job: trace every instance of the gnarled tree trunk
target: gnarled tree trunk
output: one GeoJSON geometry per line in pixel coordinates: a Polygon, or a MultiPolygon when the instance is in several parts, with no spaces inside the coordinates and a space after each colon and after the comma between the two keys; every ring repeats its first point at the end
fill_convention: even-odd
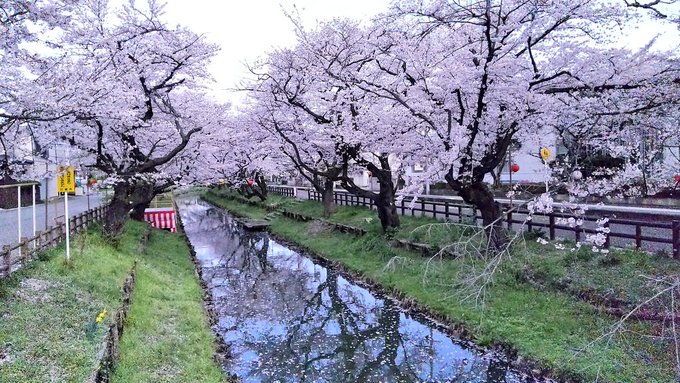
{"type": "Polygon", "coordinates": [[[503,226],[501,205],[495,201],[493,195],[487,186],[481,182],[468,185],[466,185],[459,189],[459,194],[464,201],[474,206],[481,213],[483,225],[492,249],[499,251],[504,250],[508,245],[508,239],[506,231],[503,226]]]}
{"type": "Polygon", "coordinates": [[[122,232],[124,223],[128,216],[140,221],[144,221],[144,211],[149,205],[154,196],[154,189],[152,184],[146,183],[136,183],[120,182],[114,185],[114,193],[107,212],[104,218],[103,226],[105,235],[109,238],[114,240],[117,239],[122,232]]]}
{"type": "Polygon", "coordinates": [[[334,181],[327,178],[324,182],[324,186],[321,192],[322,197],[323,213],[323,217],[328,217],[335,212],[336,208],[334,198],[334,181]]]}
{"type": "Polygon", "coordinates": [[[373,200],[374,204],[376,205],[378,216],[384,233],[392,229],[400,226],[400,221],[395,202],[395,198],[396,189],[390,171],[382,171],[375,174],[378,179],[379,185],[379,191],[373,200]]]}
{"type": "Polygon", "coordinates": [[[342,185],[351,193],[361,197],[370,198],[377,209],[378,217],[380,221],[383,232],[387,234],[390,230],[400,226],[400,221],[395,202],[396,187],[392,177],[387,154],[378,156],[380,167],[371,162],[365,161],[368,170],[378,179],[379,187],[379,192],[375,193],[364,189],[357,186],[349,175],[346,167],[342,179],[342,185]]]}

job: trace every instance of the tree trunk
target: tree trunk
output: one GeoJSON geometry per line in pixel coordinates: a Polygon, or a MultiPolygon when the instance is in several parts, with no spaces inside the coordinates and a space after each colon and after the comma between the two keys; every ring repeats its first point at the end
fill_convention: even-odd
{"type": "Polygon", "coordinates": [[[122,231],[125,220],[130,210],[130,202],[128,198],[129,194],[129,185],[125,183],[119,183],[114,186],[114,192],[103,221],[103,230],[106,237],[111,240],[117,240],[122,231]]]}
{"type": "Polygon", "coordinates": [[[151,199],[136,203],[133,204],[132,209],[130,213],[130,218],[137,221],[141,221],[144,222],[145,220],[144,215],[145,211],[150,205],[151,199]]]}
{"type": "Polygon", "coordinates": [[[237,192],[249,200],[253,197],[258,197],[263,203],[267,198],[268,192],[267,188],[266,179],[262,176],[256,174],[253,178],[253,184],[245,183],[241,184],[237,192]]]}
{"type": "Polygon", "coordinates": [[[117,239],[122,232],[124,223],[129,214],[135,220],[144,221],[144,211],[149,205],[154,196],[153,189],[153,185],[147,183],[131,184],[124,182],[120,182],[114,186],[114,193],[107,212],[104,218],[104,233],[108,238],[113,240],[117,239]]]}
{"type": "Polygon", "coordinates": [[[326,179],[324,183],[324,187],[322,191],[323,216],[327,218],[335,212],[334,191],[334,183],[332,180],[326,179]]]}
{"type": "Polygon", "coordinates": [[[256,192],[258,192],[258,196],[261,200],[263,202],[267,199],[268,195],[268,192],[266,180],[264,176],[260,175],[256,175],[255,178],[255,182],[258,188],[260,189],[256,192]]]}
{"type": "Polygon", "coordinates": [[[502,225],[502,211],[500,205],[494,199],[493,195],[485,184],[480,182],[465,186],[459,190],[459,194],[465,202],[473,205],[482,215],[483,223],[487,237],[491,246],[494,251],[500,251],[505,250],[508,244],[508,239],[507,234],[502,225]]]}
{"type": "Polygon", "coordinates": [[[149,207],[150,203],[155,196],[153,184],[142,183],[140,184],[133,185],[129,199],[131,203],[131,207],[130,218],[139,221],[144,221],[144,210],[149,207]]]}
{"type": "Polygon", "coordinates": [[[377,208],[378,216],[380,220],[383,232],[387,233],[391,230],[400,226],[400,221],[395,202],[395,186],[392,180],[391,171],[381,171],[373,174],[377,176],[379,184],[379,191],[376,197],[373,201],[377,208]]]}
{"type": "Polygon", "coordinates": [[[390,230],[396,228],[400,226],[400,219],[396,207],[395,203],[390,203],[386,201],[382,201],[379,204],[376,200],[377,213],[380,220],[383,232],[387,233],[390,230]]]}

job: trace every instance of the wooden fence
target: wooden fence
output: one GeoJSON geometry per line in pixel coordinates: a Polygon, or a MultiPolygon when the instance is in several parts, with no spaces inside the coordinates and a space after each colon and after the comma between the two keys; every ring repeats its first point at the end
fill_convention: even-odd
{"type": "MultiPolygon", "coordinates": [[[[609,248],[615,238],[617,247],[633,246],[637,249],[643,249],[647,245],[653,244],[652,249],[662,249],[670,245],[672,257],[680,261],[680,217],[660,215],[654,216],[647,220],[637,219],[623,219],[615,218],[616,213],[599,210],[597,215],[582,216],[583,224],[574,226],[559,223],[560,218],[569,219],[570,215],[557,212],[544,214],[534,213],[531,220],[526,219],[529,213],[527,209],[517,208],[511,211],[508,204],[501,204],[504,212],[504,222],[507,228],[511,230],[515,224],[524,224],[529,231],[536,229],[545,232],[550,240],[556,240],[558,230],[562,239],[570,235],[577,241],[585,240],[585,235],[598,233],[596,222],[602,218],[608,218],[608,222],[603,226],[610,229],[603,247],[609,248]],[[643,233],[651,231],[657,234],[643,233]]],[[[482,218],[473,206],[445,199],[435,198],[420,198],[413,202],[413,197],[406,197],[397,203],[397,208],[401,215],[422,216],[442,219],[452,222],[477,224],[482,218]]],[[[336,205],[361,206],[374,209],[372,199],[345,192],[337,191],[333,194],[336,205]]],[[[295,198],[295,190],[290,187],[273,186],[268,189],[275,193],[295,198]]],[[[310,188],[308,194],[310,200],[321,201],[321,194],[310,188]]]]}
{"type": "MultiPolygon", "coordinates": [[[[26,265],[32,258],[40,252],[50,247],[54,247],[66,238],[66,226],[64,222],[51,227],[44,231],[38,231],[35,236],[29,237],[24,237],[19,243],[12,245],[5,245],[0,252],[0,278],[6,277],[15,271],[26,265]]],[[[70,228],[71,234],[78,233],[87,229],[91,224],[102,220],[108,208],[107,206],[101,206],[81,213],[70,218],[70,228]]]]}
{"type": "Polygon", "coordinates": [[[268,191],[284,196],[294,198],[296,197],[295,192],[295,188],[290,187],[272,186],[268,186],[268,191]]]}

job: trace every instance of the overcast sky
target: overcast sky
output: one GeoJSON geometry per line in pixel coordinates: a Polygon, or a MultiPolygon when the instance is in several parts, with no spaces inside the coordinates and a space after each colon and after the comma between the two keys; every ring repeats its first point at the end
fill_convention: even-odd
{"type": "MultiPolygon", "coordinates": [[[[291,46],[294,42],[293,24],[285,16],[284,9],[292,13],[297,9],[306,27],[314,27],[318,21],[327,20],[337,17],[348,17],[356,19],[367,20],[373,16],[388,9],[389,0],[255,0],[240,1],[194,0],[169,0],[166,9],[166,19],[173,24],[182,24],[195,32],[205,34],[209,41],[221,45],[221,51],[211,65],[211,71],[217,82],[218,90],[235,87],[240,80],[247,76],[244,63],[251,62],[262,56],[273,47],[291,46]]],[[[221,100],[234,100],[233,95],[219,94],[221,100]]]]}
{"type": "MultiPolygon", "coordinates": [[[[361,20],[368,20],[373,16],[388,9],[390,0],[248,0],[244,1],[226,0],[167,0],[166,19],[173,24],[182,24],[197,33],[205,34],[208,40],[221,46],[221,51],[211,64],[211,72],[217,82],[215,92],[218,99],[238,102],[239,96],[229,92],[229,88],[235,88],[241,80],[248,75],[245,66],[246,61],[250,63],[263,56],[274,47],[292,46],[294,42],[294,34],[292,22],[285,16],[284,9],[291,13],[298,12],[306,28],[313,28],[319,21],[328,20],[334,17],[348,17],[361,20]]],[[[640,47],[655,35],[665,34],[656,44],[667,49],[680,43],[677,27],[661,28],[659,21],[647,20],[638,24],[638,29],[625,38],[622,43],[632,48],[640,47]]]]}

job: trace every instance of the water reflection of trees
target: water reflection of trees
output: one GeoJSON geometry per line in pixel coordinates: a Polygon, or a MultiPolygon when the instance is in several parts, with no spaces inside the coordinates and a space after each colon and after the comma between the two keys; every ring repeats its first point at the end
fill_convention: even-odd
{"type": "MultiPolygon", "coordinates": [[[[291,319],[284,335],[276,333],[262,341],[247,345],[258,353],[261,363],[247,375],[255,381],[270,382],[280,381],[283,376],[295,377],[300,382],[485,382],[504,382],[505,373],[493,380],[489,379],[492,371],[499,372],[497,363],[475,358],[473,354],[456,358],[441,340],[436,340],[432,328],[423,331],[413,326],[411,321],[404,316],[392,300],[371,301],[362,297],[361,291],[355,291],[332,271],[328,271],[325,281],[317,286],[315,293],[307,302],[303,314],[291,319]]],[[[451,347],[457,347],[447,338],[445,342],[451,347]]]]}
{"type": "Polygon", "coordinates": [[[190,238],[193,244],[212,249],[215,258],[203,272],[219,303],[217,308],[222,320],[222,330],[232,349],[232,360],[227,368],[243,377],[246,382],[508,382],[517,380],[507,378],[507,367],[500,362],[478,357],[454,344],[440,333],[406,317],[392,300],[376,299],[365,290],[349,283],[334,272],[314,264],[308,259],[290,251],[280,251],[273,255],[271,244],[265,233],[245,233],[234,221],[217,211],[207,210],[202,217],[195,217],[190,238]]]}

